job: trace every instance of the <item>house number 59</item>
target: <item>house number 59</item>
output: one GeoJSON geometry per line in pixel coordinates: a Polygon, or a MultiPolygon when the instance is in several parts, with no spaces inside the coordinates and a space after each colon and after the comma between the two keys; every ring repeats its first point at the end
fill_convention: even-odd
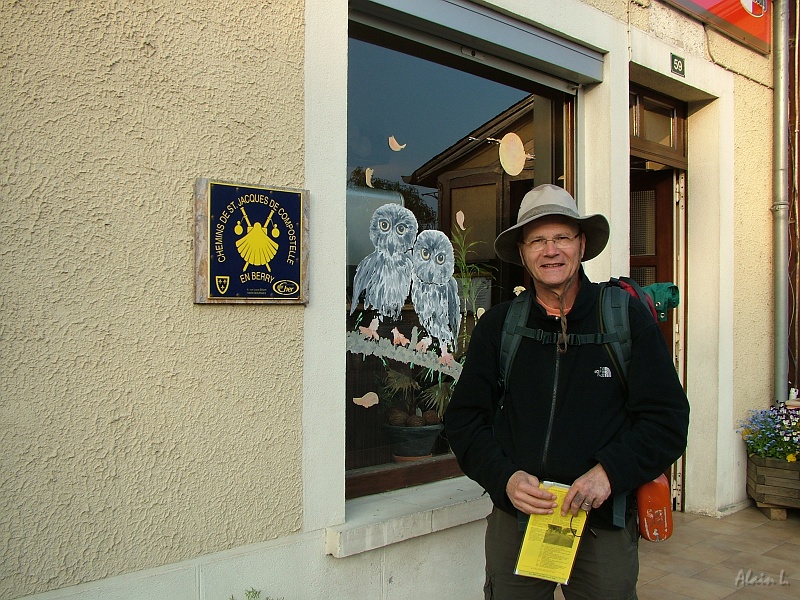
{"type": "Polygon", "coordinates": [[[685,77],[685,59],[674,54],[671,54],[671,72],[682,77],[685,77]]]}

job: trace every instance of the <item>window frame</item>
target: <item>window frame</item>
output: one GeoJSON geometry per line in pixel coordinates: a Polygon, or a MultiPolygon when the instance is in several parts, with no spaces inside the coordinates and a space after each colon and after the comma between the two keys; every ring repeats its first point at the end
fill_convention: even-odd
{"type": "Polygon", "coordinates": [[[635,157],[660,163],[683,170],[688,169],[687,144],[687,104],[637,85],[631,83],[629,94],[629,111],[630,153],[635,157]],[[642,107],[642,100],[650,101],[662,107],[671,109],[673,113],[672,120],[672,128],[673,144],[670,146],[647,140],[641,134],[647,117],[642,107]]]}
{"type": "MultiPolygon", "coordinates": [[[[578,85],[484,53],[480,48],[474,49],[482,58],[481,65],[460,56],[453,56],[452,43],[444,38],[434,39],[429,35],[402,26],[364,17],[361,13],[355,20],[351,9],[349,37],[375,44],[495,80],[501,73],[510,80],[523,81],[526,87],[540,90],[554,102],[550,117],[551,130],[549,139],[554,158],[549,180],[536,183],[556,183],[563,175],[563,186],[572,191],[575,179],[575,107],[578,85]],[[560,145],[555,143],[556,136],[560,136],[560,145]],[[555,81],[558,88],[550,87],[555,81]]],[[[453,454],[449,453],[435,456],[412,463],[389,463],[345,470],[345,498],[350,499],[395,490],[463,475],[453,454]]],[[[504,185],[498,177],[496,194],[497,226],[500,231],[514,223],[522,194],[511,194],[514,179],[525,180],[521,177],[515,178],[506,177],[504,185]]],[[[512,273],[509,265],[499,263],[499,274],[504,280],[512,277],[521,280],[522,271],[512,273]]],[[[440,184],[439,214],[449,214],[449,194],[444,207],[442,189],[440,184]]],[[[450,222],[440,216],[438,228],[450,237],[450,222]]],[[[504,298],[493,285],[492,305],[509,298],[510,290],[504,298]]],[[[471,174],[470,178],[482,181],[488,178],[486,174],[471,174]]],[[[450,183],[465,175],[455,171],[450,183]]]]}

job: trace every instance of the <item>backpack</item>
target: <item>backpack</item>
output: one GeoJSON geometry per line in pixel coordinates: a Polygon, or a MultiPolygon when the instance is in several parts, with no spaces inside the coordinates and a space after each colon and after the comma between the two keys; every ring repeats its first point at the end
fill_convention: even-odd
{"type": "MultiPolygon", "coordinates": [[[[658,319],[656,308],[649,294],[633,280],[627,277],[620,277],[601,283],[600,299],[598,305],[599,310],[600,332],[596,334],[567,334],[567,345],[604,344],[612,362],[620,376],[623,391],[627,392],[627,367],[630,362],[632,343],[628,311],[629,300],[632,296],[647,306],[654,320],[658,319]]],[[[530,337],[545,344],[557,343],[560,333],[527,328],[527,320],[531,305],[531,291],[525,290],[513,300],[505,319],[501,336],[500,357],[500,386],[504,391],[506,380],[522,337],[530,337]]],[[[498,407],[502,409],[502,396],[498,407]]]]}

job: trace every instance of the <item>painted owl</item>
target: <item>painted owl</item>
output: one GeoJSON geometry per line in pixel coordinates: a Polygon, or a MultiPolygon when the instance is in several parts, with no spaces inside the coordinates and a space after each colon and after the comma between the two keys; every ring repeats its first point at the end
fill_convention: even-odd
{"type": "Polygon", "coordinates": [[[454,349],[460,325],[460,315],[457,283],[453,277],[454,269],[454,256],[451,242],[443,232],[434,230],[427,230],[420,233],[414,245],[412,258],[413,266],[411,295],[413,304],[421,324],[431,337],[438,339],[440,347],[443,352],[449,347],[454,349]]]}
{"type": "Polygon", "coordinates": [[[403,206],[389,203],[377,208],[370,221],[369,232],[370,238],[376,250],[365,257],[357,267],[353,283],[353,293],[350,314],[354,313],[363,292],[365,309],[374,308],[382,317],[399,318],[403,306],[409,294],[412,268],[411,253],[418,228],[417,220],[412,212],[403,206]]]}

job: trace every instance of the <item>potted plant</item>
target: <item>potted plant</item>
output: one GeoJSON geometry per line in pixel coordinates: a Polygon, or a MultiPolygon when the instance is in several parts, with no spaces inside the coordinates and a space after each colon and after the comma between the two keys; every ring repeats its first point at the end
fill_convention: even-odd
{"type": "Polygon", "coordinates": [[[747,492],[756,502],[775,506],[800,508],[800,463],[796,460],[800,452],[800,410],[781,404],[766,409],[749,411],[748,416],[740,422],[739,431],[747,447],[748,457],[747,492]]]}
{"type": "Polygon", "coordinates": [[[403,365],[397,369],[387,365],[381,387],[382,403],[385,407],[387,422],[384,426],[391,443],[393,459],[397,462],[416,460],[430,456],[436,439],[443,428],[442,419],[452,388],[452,379],[439,373],[436,377],[430,369],[421,376],[414,376],[411,366],[403,365]]]}

